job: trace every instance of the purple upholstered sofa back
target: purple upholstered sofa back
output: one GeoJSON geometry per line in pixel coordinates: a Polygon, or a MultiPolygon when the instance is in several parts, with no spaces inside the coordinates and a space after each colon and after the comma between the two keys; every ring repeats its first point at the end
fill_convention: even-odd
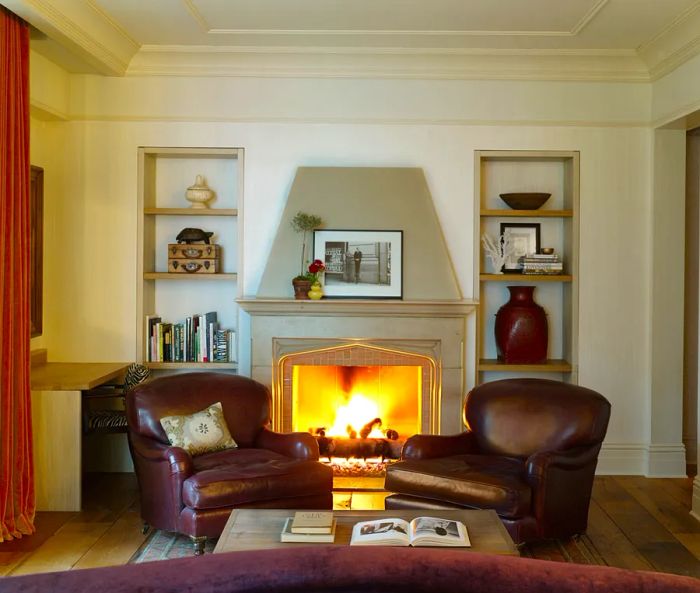
{"type": "Polygon", "coordinates": [[[0,593],[131,593],[137,591],[156,593],[192,592],[223,593],[361,592],[402,593],[416,592],[505,593],[679,593],[700,593],[700,580],[660,573],[629,571],[606,567],[578,565],[433,548],[390,548],[323,546],[314,547],[298,546],[282,549],[252,552],[238,552],[115,567],[15,577],[0,578],[0,593]]]}

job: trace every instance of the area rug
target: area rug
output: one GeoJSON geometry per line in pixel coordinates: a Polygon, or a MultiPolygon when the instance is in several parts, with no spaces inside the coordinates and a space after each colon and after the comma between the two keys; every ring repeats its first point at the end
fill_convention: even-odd
{"type": "MultiPolygon", "coordinates": [[[[192,540],[187,536],[160,530],[153,530],[141,546],[128,562],[131,563],[139,563],[194,556],[194,551],[192,540]]],[[[207,539],[205,546],[205,553],[211,553],[215,547],[217,539],[207,539]]]]}
{"type": "MultiPolygon", "coordinates": [[[[552,561],[594,565],[607,565],[587,535],[584,535],[579,538],[567,540],[555,540],[526,544],[520,548],[520,556],[552,561]]],[[[129,561],[129,563],[138,563],[194,556],[193,544],[188,536],[158,530],[154,530],[139,549],[129,561]]],[[[205,553],[211,553],[216,545],[216,540],[210,539],[205,543],[205,553]]]]}

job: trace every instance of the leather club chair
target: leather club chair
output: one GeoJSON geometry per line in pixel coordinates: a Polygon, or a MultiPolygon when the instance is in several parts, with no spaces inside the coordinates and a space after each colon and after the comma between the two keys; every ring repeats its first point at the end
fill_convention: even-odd
{"type": "Polygon", "coordinates": [[[607,429],[611,405],[602,395],[587,388],[544,379],[508,379],[481,384],[466,396],[463,418],[468,431],[454,436],[416,435],[406,440],[400,461],[388,467],[384,489],[396,493],[385,500],[386,509],[419,508],[429,510],[463,508],[492,509],[496,511],[516,543],[541,539],[569,537],[586,531],[590,498],[598,454],[607,429]]]}
{"type": "Polygon", "coordinates": [[[140,490],[141,516],[147,526],[188,535],[193,539],[196,554],[202,553],[206,537],[219,537],[233,508],[332,509],[332,470],[318,461],[320,449],[312,435],[305,433],[280,434],[270,430],[270,394],[265,386],[249,378],[223,373],[197,372],[166,376],[141,384],[128,393],[126,401],[129,443],[140,490]],[[192,457],[182,448],[171,446],[160,423],[160,418],[171,415],[190,415],[217,402],[221,402],[226,423],[238,447],[192,457]]]}

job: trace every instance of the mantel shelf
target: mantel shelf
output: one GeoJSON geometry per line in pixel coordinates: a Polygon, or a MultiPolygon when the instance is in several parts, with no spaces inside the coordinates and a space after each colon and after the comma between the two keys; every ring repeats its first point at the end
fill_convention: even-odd
{"type": "Polygon", "coordinates": [[[183,274],[163,272],[148,272],[144,274],[144,280],[185,280],[206,281],[210,280],[219,281],[226,281],[235,280],[237,277],[237,273],[196,274],[198,273],[187,274],[183,274]]]}
{"type": "Polygon", "coordinates": [[[302,300],[263,298],[243,298],[236,301],[241,308],[252,315],[265,315],[274,316],[278,315],[315,316],[345,316],[368,317],[376,316],[407,317],[453,317],[467,315],[477,310],[478,302],[473,300],[425,300],[417,301],[382,299],[371,300],[341,299],[302,300]]]}
{"type": "Polygon", "coordinates": [[[573,282],[573,276],[568,274],[480,274],[480,280],[483,282],[573,282]]]}
{"type": "Polygon", "coordinates": [[[479,359],[478,371],[495,371],[504,372],[508,371],[521,372],[548,372],[567,373],[572,371],[572,364],[562,359],[552,359],[548,360],[544,363],[538,364],[508,364],[496,359],[479,359]]]}
{"type": "Polygon", "coordinates": [[[484,209],[479,213],[483,217],[517,217],[540,218],[569,218],[573,217],[573,210],[525,210],[503,209],[484,209]]]}
{"type": "Polygon", "coordinates": [[[144,209],[144,214],[149,215],[171,215],[194,216],[238,216],[238,209],[222,209],[208,208],[204,209],[184,208],[166,208],[148,207],[144,209]]]}

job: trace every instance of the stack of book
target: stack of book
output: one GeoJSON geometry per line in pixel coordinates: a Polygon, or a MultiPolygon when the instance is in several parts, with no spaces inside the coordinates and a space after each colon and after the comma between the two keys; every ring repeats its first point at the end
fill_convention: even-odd
{"type": "Polygon", "coordinates": [[[522,260],[523,265],[522,274],[536,274],[555,275],[563,273],[563,264],[558,254],[554,253],[550,254],[532,254],[525,256],[522,260]]]}
{"type": "Polygon", "coordinates": [[[147,353],[147,361],[152,362],[236,362],[235,330],[219,328],[216,312],[210,312],[203,315],[197,314],[186,318],[182,323],[164,323],[159,315],[146,315],[147,353]]]}
{"type": "Polygon", "coordinates": [[[319,511],[298,511],[291,517],[286,519],[281,535],[281,542],[304,543],[302,542],[319,543],[333,543],[336,529],[336,521],[333,516],[333,512],[319,511]]]}

